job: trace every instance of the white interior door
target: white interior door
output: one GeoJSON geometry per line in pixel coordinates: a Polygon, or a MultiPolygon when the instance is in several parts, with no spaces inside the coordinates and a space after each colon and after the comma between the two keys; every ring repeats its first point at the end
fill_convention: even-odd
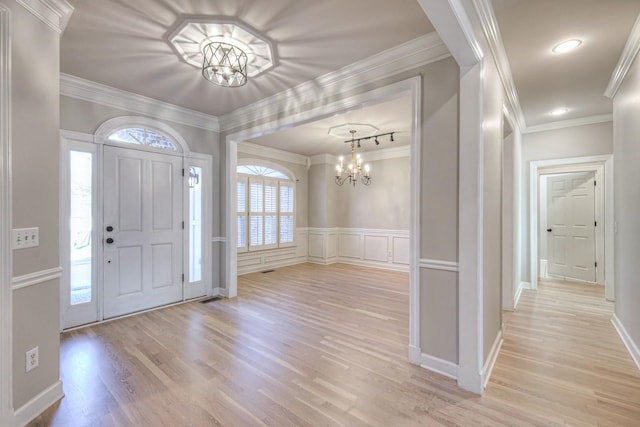
{"type": "Polygon", "coordinates": [[[135,150],[105,146],[103,168],[103,206],[104,216],[102,233],[104,246],[103,255],[103,315],[105,319],[179,301],[183,299],[182,270],[182,159],[178,157],[135,150]]]}
{"type": "Polygon", "coordinates": [[[548,270],[550,275],[558,277],[596,282],[595,209],[595,172],[582,172],[565,174],[548,178],[547,197],[548,270]]]}

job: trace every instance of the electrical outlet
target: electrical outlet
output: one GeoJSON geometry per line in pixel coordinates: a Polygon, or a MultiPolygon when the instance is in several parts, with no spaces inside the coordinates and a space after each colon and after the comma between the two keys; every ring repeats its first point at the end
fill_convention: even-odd
{"type": "Polygon", "coordinates": [[[31,227],[33,228],[12,229],[12,249],[20,249],[39,246],[39,227],[31,227]]]}
{"type": "Polygon", "coordinates": [[[36,347],[26,352],[26,372],[28,372],[37,367],[38,367],[39,363],[39,347],[36,347]]]}

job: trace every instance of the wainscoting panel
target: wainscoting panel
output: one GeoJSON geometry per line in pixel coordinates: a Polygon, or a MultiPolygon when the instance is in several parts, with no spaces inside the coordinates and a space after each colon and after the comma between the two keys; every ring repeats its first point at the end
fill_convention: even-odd
{"type": "Polygon", "coordinates": [[[388,251],[389,237],[382,235],[370,235],[364,234],[364,260],[368,261],[379,262],[388,262],[389,256],[388,251]]]}
{"type": "Polygon", "coordinates": [[[322,259],[326,258],[325,255],[325,234],[322,232],[317,232],[309,231],[308,238],[308,257],[313,258],[317,258],[322,259]]]}
{"type": "Polygon", "coordinates": [[[362,259],[362,236],[359,234],[345,233],[341,233],[339,237],[339,257],[344,258],[349,258],[362,259]]]}
{"type": "Polygon", "coordinates": [[[410,243],[410,239],[407,237],[392,236],[392,263],[396,264],[407,265],[407,267],[410,263],[410,249],[409,251],[410,243]]]}

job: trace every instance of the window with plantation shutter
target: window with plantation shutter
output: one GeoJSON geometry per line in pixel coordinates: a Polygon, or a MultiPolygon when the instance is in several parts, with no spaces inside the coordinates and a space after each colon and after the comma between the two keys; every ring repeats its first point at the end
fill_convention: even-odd
{"type": "Polygon", "coordinates": [[[295,190],[295,182],[286,174],[270,167],[249,164],[247,165],[239,165],[237,169],[238,177],[238,211],[238,252],[255,251],[290,246],[294,244],[295,210],[294,194],[295,190]]]}

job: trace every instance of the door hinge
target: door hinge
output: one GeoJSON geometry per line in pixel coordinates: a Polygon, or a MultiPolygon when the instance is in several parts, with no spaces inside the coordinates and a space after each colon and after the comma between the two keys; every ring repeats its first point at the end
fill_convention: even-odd
{"type": "Polygon", "coordinates": [[[182,229],[186,228],[185,227],[185,223],[186,222],[182,221],[182,229]]]}
{"type": "Polygon", "coordinates": [[[182,274],[182,281],[183,283],[185,279],[184,274],[183,272],[182,274]]]}
{"type": "Polygon", "coordinates": [[[182,175],[184,178],[185,174],[185,170],[183,167],[182,171],[182,175]]]}
{"type": "Polygon", "coordinates": [[[595,221],[594,224],[595,227],[597,227],[597,221],[595,221]]]}
{"type": "Polygon", "coordinates": [[[596,269],[597,268],[598,264],[596,260],[595,265],[596,269]]]}
{"type": "Polygon", "coordinates": [[[594,186],[597,186],[597,181],[594,180],[594,186]]]}

